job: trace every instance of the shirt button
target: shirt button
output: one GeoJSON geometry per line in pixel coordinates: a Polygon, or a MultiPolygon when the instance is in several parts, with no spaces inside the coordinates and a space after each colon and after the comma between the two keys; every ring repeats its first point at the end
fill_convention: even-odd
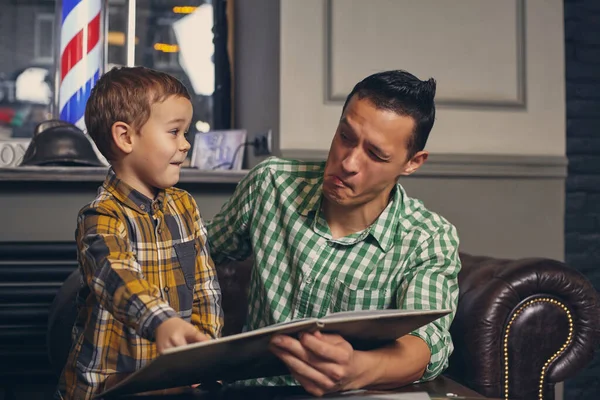
{"type": "Polygon", "coordinates": [[[334,242],[330,241],[328,243],[327,241],[327,245],[330,247],[333,247],[334,246],[334,242]]]}
{"type": "Polygon", "coordinates": [[[146,208],[144,204],[140,204],[140,208],[141,210],[145,210],[146,208]]]}
{"type": "Polygon", "coordinates": [[[160,228],[159,229],[158,227],[157,232],[159,235],[162,233],[162,229],[160,228]]]}
{"type": "Polygon", "coordinates": [[[313,280],[314,279],[310,276],[308,276],[305,281],[307,284],[311,284],[313,280]]]}
{"type": "Polygon", "coordinates": [[[165,286],[164,291],[167,292],[169,291],[169,287],[167,286],[165,286]]]}

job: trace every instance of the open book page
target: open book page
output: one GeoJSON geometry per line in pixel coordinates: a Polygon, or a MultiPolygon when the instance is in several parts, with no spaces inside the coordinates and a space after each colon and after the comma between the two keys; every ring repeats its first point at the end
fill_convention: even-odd
{"type": "MultiPolygon", "coordinates": [[[[396,320],[402,317],[407,318],[412,315],[417,320],[421,319],[425,320],[430,316],[437,316],[444,315],[452,311],[448,309],[436,310],[408,310],[386,309],[384,310],[367,310],[347,311],[332,313],[320,318],[304,318],[278,323],[254,330],[241,333],[217,339],[221,341],[232,341],[267,334],[293,334],[312,329],[313,330],[321,329],[325,332],[338,333],[337,330],[341,324],[347,328],[353,322],[358,324],[357,329],[369,324],[369,321],[385,319],[396,320]]],[[[165,354],[186,351],[196,347],[212,346],[213,341],[207,341],[166,349],[165,354]]],[[[382,335],[385,341],[391,332],[386,332],[382,335]]],[[[355,336],[361,337],[365,335],[364,333],[356,332],[355,336]]]]}
{"type": "Polygon", "coordinates": [[[273,335],[278,334],[296,335],[301,332],[320,330],[326,333],[336,333],[341,335],[353,345],[355,349],[367,350],[385,345],[436,319],[448,314],[451,310],[430,310],[424,311],[390,310],[372,311],[334,313],[322,318],[312,318],[292,321],[209,341],[187,345],[170,349],[133,374],[105,392],[105,394],[129,394],[189,385],[197,383],[221,380],[231,381],[287,374],[285,367],[269,350],[269,343],[273,335]]]}
{"type": "Polygon", "coordinates": [[[345,311],[332,313],[320,318],[320,320],[331,321],[335,321],[359,319],[397,318],[402,315],[406,316],[413,315],[422,315],[430,313],[435,314],[446,311],[449,313],[451,309],[443,310],[410,310],[388,309],[382,310],[367,310],[345,311]]]}

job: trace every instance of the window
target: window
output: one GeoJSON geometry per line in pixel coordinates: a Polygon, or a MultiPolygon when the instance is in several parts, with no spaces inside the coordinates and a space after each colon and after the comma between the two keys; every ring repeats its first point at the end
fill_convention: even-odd
{"type": "Polygon", "coordinates": [[[39,13],[35,15],[34,34],[34,47],[33,62],[40,64],[47,64],[52,65],[54,61],[54,24],[55,16],[51,13],[39,13]]]}
{"type": "MultiPolygon", "coordinates": [[[[230,110],[229,83],[215,85],[216,79],[229,79],[228,57],[216,57],[217,50],[213,32],[216,9],[224,10],[225,0],[137,0],[135,12],[135,65],[141,65],[170,73],[184,82],[192,96],[194,111],[193,127],[201,130],[229,128],[229,120],[223,110],[230,110]],[[228,89],[215,92],[216,86],[228,89]]],[[[57,4],[62,3],[54,0],[30,0],[26,1],[0,0],[0,140],[32,137],[36,124],[60,114],[54,105],[56,95],[55,84],[57,33],[57,4]]],[[[107,23],[105,41],[101,43],[106,68],[127,64],[128,0],[102,0],[102,4],[107,5],[105,13],[107,23]]],[[[220,54],[228,54],[222,48],[220,54]]]]}
{"type": "Polygon", "coordinates": [[[154,66],[158,69],[171,70],[180,68],[180,65],[178,61],[179,51],[180,51],[173,28],[173,24],[178,20],[171,18],[159,18],[154,31],[153,62],[154,66]]]}

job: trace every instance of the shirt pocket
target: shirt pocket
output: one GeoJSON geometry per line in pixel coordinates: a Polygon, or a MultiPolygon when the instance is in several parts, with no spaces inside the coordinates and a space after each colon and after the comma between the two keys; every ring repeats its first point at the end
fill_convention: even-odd
{"type": "Polygon", "coordinates": [[[188,289],[193,289],[195,285],[195,274],[196,254],[195,241],[184,242],[175,244],[174,247],[181,270],[182,270],[186,285],[188,289]]]}
{"type": "Polygon", "coordinates": [[[391,301],[389,297],[389,289],[385,288],[377,289],[363,289],[352,287],[336,279],[333,281],[333,287],[331,295],[331,302],[330,308],[332,312],[350,311],[359,310],[372,310],[389,308],[391,301]]]}

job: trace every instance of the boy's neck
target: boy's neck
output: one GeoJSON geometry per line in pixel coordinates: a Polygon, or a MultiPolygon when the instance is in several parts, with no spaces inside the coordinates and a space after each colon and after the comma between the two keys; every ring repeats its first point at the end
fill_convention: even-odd
{"type": "Polygon", "coordinates": [[[150,199],[154,200],[158,193],[158,189],[146,184],[135,174],[130,170],[124,166],[117,164],[113,164],[112,168],[117,178],[125,183],[137,191],[150,199]]]}

